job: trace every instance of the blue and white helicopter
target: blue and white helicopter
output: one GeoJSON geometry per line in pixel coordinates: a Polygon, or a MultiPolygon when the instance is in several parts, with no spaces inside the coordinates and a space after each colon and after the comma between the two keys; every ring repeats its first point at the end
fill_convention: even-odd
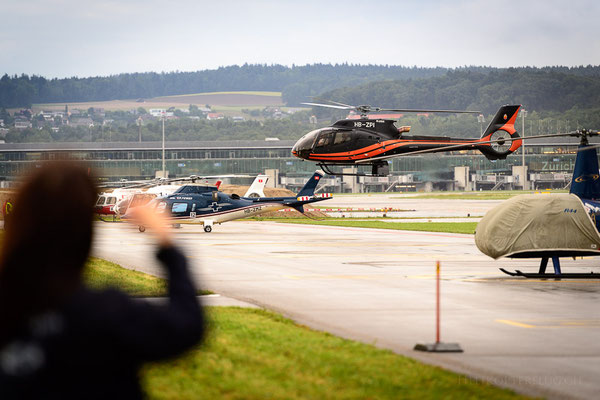
{"type": "Polygon", "coordinates": [[[475,242],[480,251],[495,259],[503,257],[514,258],[540,258],[541,262],[538,273],[511,272],[500,268],[506,274],[531,278],[600,278],[599,273],[562,273],[559,258],[564,257],[600,256],[600,174],[597,151],[598,145],[590,145],[588,138],[599,135],[599,131],[579,130],[566,134],[560,134],[552,136],[574,136],[580,139],[569,193],[557,194],[528,194],[516,196],[488,211],[478,224],[475,235],[475,242]],[[545,273],[549,259],[553,261],[554,273],[545,273]]]}
{"type": "MultiPolygon", "coordinates": [[[[216,186],[196,185],[183,185],[177,191],[170,195],[152,200],[151,207],[156,207],[156,211],[169,213],[171,223],[176,224],[185,221],[202,224],[206,233],[212,232],[213,225],[233,220],[259,215],[264,213],[283,209],[292,208],[304,214],[304,205],[332,198],[332,194],[314,194],[315,190],[324,173],[317,170],[295,197],[241,197],[236,194],[229,195],[219,191],[216,186]]],[[[145,226],[139,226],[140,232],[145,232],[145,226]]],[[[121,219],[126,219],[130,217],[126,213],[121,219]]]]}

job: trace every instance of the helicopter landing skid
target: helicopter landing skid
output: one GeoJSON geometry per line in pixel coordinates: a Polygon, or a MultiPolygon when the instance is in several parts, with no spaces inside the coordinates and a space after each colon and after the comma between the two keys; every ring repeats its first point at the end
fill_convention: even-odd
{"type": "Polygon", "coordinates": [[[501,271],[511,276],[519,276],[527,278],[548,279],[554,279],[558,280],[563,279],[600,279],[600,274],[594,274],[593,272],[587,273],[562,273],[560,263],[559,256],[543,256],[541,259],[540,265],[538,273],[524,273],[517,269],[515,272],[510,272],[500,267],[501,271]],[[553,261],[554,273],[546,273],[546,269],[550,258],[553,261]]]}
{"type": "Polygon", "coordinates": [[[318,163],[318,165],[325,173],[329,175],[342,176],[354,176],[377,177],[383,177],[389,175],[389,163],[385,162],[374,162],[373,164],[369,164],[372,168],[370,174],[365,172],[348,173],[338,172],[330,169],[335,166],[342,167],[357,167],[357,164],[332,164],[318,163]]]}
{"type": "Polygon", "coordinates": [[[500,268],[501,271],[511,276],[517,276],[526,278],[545,279],[600,279],[600,274],[592,272],[588,273],[562,273],[558,274],[554,273],[525,273],[519,270],[512,272],[506,270],[502,268],[500,268]]]}

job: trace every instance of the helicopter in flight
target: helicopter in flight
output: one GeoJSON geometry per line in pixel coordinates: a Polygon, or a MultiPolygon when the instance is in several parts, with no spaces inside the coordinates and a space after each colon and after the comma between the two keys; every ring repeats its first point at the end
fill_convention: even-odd
{"type": "Polygon", "coordinates": [[[302,103],[306,105],[356,111],[360,114],[360,119],[342,119],[330,126],[314,130],[306,134],[296,142],[292,149],[292,155],[305,160],[314,161],[329,175],[340,175],[388,176],[389,172],[388,159],[408,154],[477,149],[490,160],[504,159],[519,148],[522,143],[514,125],[521,105],[505,105],[500,108],[480,138],[467,139],[438,136],[410,136],[405,134],[410,132],[410,126],[395,127],[393,119],[378,119],[376,114],[368,116],[368,113],[384,111],[391,112],[432,113],[460,113],[481,114],[477,111],[406,109],[385,109],[368,105],[354,106],[335,102],[331,102],[336,104],[302,103]],[[336,166],[350,166],[355,167],[361,165],[371,166],[371,174],[362,173],[350,174],[335,172],[332,168],[336,166]]]}

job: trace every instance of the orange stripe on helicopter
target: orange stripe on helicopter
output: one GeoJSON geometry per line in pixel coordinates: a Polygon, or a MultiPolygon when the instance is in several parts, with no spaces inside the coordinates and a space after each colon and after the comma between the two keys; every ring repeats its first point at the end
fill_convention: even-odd
{"type": "Polygon", "coordinates": [[[419,144],[444,145],[456,145],[465,144],[463,145],[476,144],[483,139],[477,139],[479,140],[459,141],[455,140],[439,141],[419,141],[397,140],[393,140],[387,141],[348,152],[321,154],[310,154],[308,159],[323,159],[334,158],[334,160],[359,160],[380,155],[394,149],[410,145],[419,144]]]}

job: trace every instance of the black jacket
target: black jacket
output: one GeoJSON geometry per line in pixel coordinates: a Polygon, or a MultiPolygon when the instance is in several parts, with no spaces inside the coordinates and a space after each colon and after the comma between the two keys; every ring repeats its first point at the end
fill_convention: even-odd
{"type": "Polygon", "coordinates": [[[176,248],[162,248],[156,257],[167,267],[169,278],[169,302],[163,305],[155,305],[133,299],[118,290],[95,291],[84,287],[78,291],[62,309],[33,318],[27,331],[0,350],[0,399],[13,398],[85,399],[96,398],[142,398],[138,376],[139,368],[143,362],[165,359],[180,354],[198,342],[202,336],[205,324],[194,286],[188,274],[185,257],[176,248]]]}

